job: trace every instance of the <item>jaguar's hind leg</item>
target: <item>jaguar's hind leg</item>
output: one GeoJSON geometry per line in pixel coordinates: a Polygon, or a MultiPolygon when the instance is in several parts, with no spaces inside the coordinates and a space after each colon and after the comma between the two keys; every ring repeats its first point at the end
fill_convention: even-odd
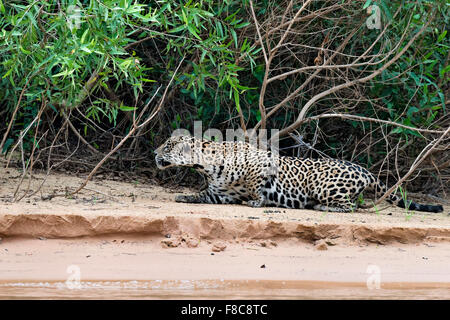
{"type": "MultiPolygon", "coordinates": [[[[248,199],[247,204],[248,206],[257,208],[258,207],[264,207],[266,204],[266,197],[263,193],[263,189],[264,185],[266,182],[262,176],[258,176],[256,177],[250,177],[246,183],[245,185],[246,191],[247,191],[249,196],[249,201],[248,199]]],[[[266,183],[270,183],[270,181],[266,183]]]]}

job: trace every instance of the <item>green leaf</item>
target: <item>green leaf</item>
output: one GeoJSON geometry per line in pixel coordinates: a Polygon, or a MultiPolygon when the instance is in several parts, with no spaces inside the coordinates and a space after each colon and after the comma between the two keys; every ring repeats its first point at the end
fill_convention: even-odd
{"type": "Polygon", "coordinates": [[[371,4],[373,0],[367,0],[364,5],[363,8],[364,9],[368,8],[370,4],[371,4]]]}
{"type": "Polygon", "coordinates": [[[250,22],[245,22],[241,23],[235,26],[236,29],[239,29],[247,26],[250,25],[250,22]]]}
{"type": "Polygon", "coordinates": [[[204,49],[201,55],[200,62],[201,63],[203,63],[205,57],[208,52],[205,50],[204,49]]]}
{"type": "Polygon", "coordinates": [[[65,70],[57,74],[51,76],[53,77],[57,77],[64,76],[64,77],[68,75],[68,70],[65,70]]]}
{"type": "Polygon", "coordinates": [[[390,3],[388,3],[387,5],[386,0],[379,0],[381,1],[380,4],[383,9],[383,11],[386,16],[388,20],[392,20],[393,17],[392,16],[390,9],[390,3]]]}
{"type": "Polygon", "coordinates": [[[83,46],[80,48],[83,52],[84,51],[88,53],[92,53],[92,50],[91,50],[85,46],[83,46]]]}
{"type": "Polygon", "coordinates": [[[232,29],[230,31],[234,40],[235,46],[237,49],[238,47],[238,43],[237,36],[236,32],[232,29]]]}
{"type": "Polygon", "coordinates": [[[190,33],[196,37],[197,39],[202,40],[195,30],[193,26],[189,25],[188,24],[188,29],[190,33]]]}
{"type": "Polygon", "coordinates": [[[206,16],[212,18],[214,17],[214,14],[210,12],[203,10],[197,10],[204,16],[206,16]]]}
{"type": "Polygon", "coordinates": [[[82,45],[84,43],[87,35],[89,31],[89,28],[87,28],[83,34],[80,41],[82,45]]]}
{"type": "Polygon", "coordinates": [[[13,69],[8,70],[3,76],[2,79],[3,79],[9,76],[13,71],[13,69]]]}
{"type": "Polygon", "coordinates": [[[5,142],[4,146],[3,147],[2,152],[3,154],[6,153],[6,152],[10,146],[14,141],[12,138],[8,138],[5,142]]]}
{"type": "Polygon", "coordinates": [[[122,69],[126,69],[131,65],[132,61],[132,59],[125,59],[124,61],[119,64],[119,65],[122,69]]]}
{"type": "Polygon", "coordinates": [[[182,31],[186,29],[186,25],[181,25],[177,27],[168,31],[170,33],[174,33],[182,31]]]}
{"type": "Polygon", "coordinates": [[[450,72],[450,65],[448,65],[440,71],[440,75],[441,79],[447,72],[450,72]]]}
{"type": "Polygon", "coordinates": [[[410,107],[407,112],[407,117],[410,118],[414,112],[415,113],[419,111],[419,109],[418,108],[413,106],[414,107],[410,107]]]}
{"type": "Polygon", "coordinates": [[[136,109],[135,107],[131,107],[123,105],[122,105],[118,108],[122,111],[127,111],[125,112],[137,110],[136,109]]]}
{"type": "Polygon", "coordinates": [[[237,90],[234,90],[234,98],[236,106],[237,111],[240,112],[240,103],[239,94],[237,90]]]}
{"type": "Polygon", "coordinates": [[[420,133],[414,130],[407,129],[407,132],[412,135],[419,137],[423,137],[420,133]]]}
{"type": "Polygon", "coordinates": [[[415,82],[417,86],[421,86],[422,85],[421,83],[421,79],[413,72],[408,72],[408,74],[415,82]]]}
{"type": "Polygon", "coordinates": [[[404,128],[400,127],[396,127],[398,128],[394,128],[392,131],[392,133],[402,133],[404,130],[404,128]]]}
{"type": "Polygon", "coordinates": [[[444,30],[439,36],[437,40],[438,43],[442,41],[445,37],[447,33],[447,30],[444,30]]]}
{"type": "Polygon", "coordinates": [[[31,53],[32,52],[25,49],[21,46],[20,45],[20,50],[25,54],[30,55],[31,53]]]}
{"type": "Polygon", "coordinates": [[[228,21],[232,20],[235,16],[240,10],[239,8],[237,11],[236,11],[231,15],[225,18],[224,21],[228,21]]]}

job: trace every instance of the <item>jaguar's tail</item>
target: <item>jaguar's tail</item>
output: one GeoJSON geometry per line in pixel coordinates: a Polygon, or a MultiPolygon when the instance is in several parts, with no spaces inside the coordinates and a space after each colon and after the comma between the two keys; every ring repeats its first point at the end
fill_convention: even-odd
{"type": "MultiPolygon", "coordinates": [[[[401,197],[395,194],[391,193],[386,200],[390,203],[395,205],[401,208],[406,208],[406,207],[410,210],[429,212],[433,212],[438,213],[443,211],[443,205],[426,205],[417,203],[410,200],[405,200],[401,197]]],[[[387,190],[386,185],[374,176],[375,181],[369,186],[375,190],[375,194],[379,196],[384,194],[387,190]]]]}

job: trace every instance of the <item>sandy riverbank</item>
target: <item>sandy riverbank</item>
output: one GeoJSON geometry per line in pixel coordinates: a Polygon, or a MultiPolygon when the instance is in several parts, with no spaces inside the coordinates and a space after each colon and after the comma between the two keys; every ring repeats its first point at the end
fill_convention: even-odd
{"type": "MultiPolygon", "coordinates": [[[[1,170],[0,181],[0,298],[37,297],[92,298],[208,298],[421,298],[450,298],[450,208],[444,205],[444,213],[407,213],[402,209],[390,207],[377,213],[361,210],[349,214],[273,208],[251,208],[244,206],[182,204],[173,202],[175,192],[156,186],[98,179],[89,183],[86,189],[71,199],[60,197],[44,200],[50,194],[64,192],[66,187],[73,188],[81,183],[81,178],[58,174],[50,175],[40,192],[17,203],[10,202],[20,174],[14,169],[1,170]],[[79,269],[81,290],[70,290],[64,282],[73,274],[69,266],[79,269]],[[369,290],[366,282],[379,279],[381,289],[369,290]]],[[[30,190],[35,190],[43,175],[37,175],[38,179],[31,184],[30,190]]],[[[188,192],[183,189],[176,192],[188,192]]]]}

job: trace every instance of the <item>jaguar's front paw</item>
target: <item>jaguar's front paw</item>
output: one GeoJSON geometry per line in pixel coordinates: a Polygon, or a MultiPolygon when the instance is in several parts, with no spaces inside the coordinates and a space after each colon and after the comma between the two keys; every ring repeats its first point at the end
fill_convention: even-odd
{"type": "Polygon", "coordinates": [[[175,202],[190,203],[198,203],[200,202],[198,198],[199,197],[197,197],[193,195],[177,195],[175,198],[175,202]]]}
{"type": "Polygon", "coordinates": [[[175,197],[175,201],[178,202],[188,203],[189,201],[189,197],[191,196],[183,195],[178,195],[175,197]]]}
{"type": "Polygon", "coordinates": [[[259,200],[251,200],[247,202],[247,205],[251,207],[256,207],[254,208],[262,207],[263,205],[263,203],[259,200]]]}

